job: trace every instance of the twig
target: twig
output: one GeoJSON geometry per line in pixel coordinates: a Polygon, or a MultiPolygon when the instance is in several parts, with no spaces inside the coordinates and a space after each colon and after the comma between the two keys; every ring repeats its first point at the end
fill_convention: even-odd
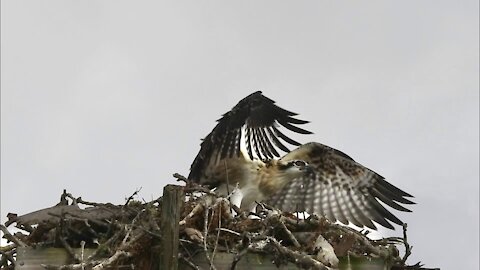
{"type": "Polygon", "coordinates": [[[233,234],[237,236],[241,236],[241,234],[235,231],[225,228],[217,228],[217,230],[227,232],[233,234]]]}
{"type": "Polygon", "coordinates": [[[209,195],[211,194],[206,194],[206,195],[199,199],[199,203],[197,203],[190,213],[185,216],[179,223],[179,226],[183,226],[184,225],[192,218],[198,214],[203,210],[208,208],[213,204],[213,200],[212,196],[209,195]]]}
{"type": "Polygon", "coordinates": [[[2,224],[0,224],[0,229],[4,234],[4,236],[3,237],[12,242],[16,244],[16,246],[21,247],[26,247],[27,245],[22,241],[10,233],[6,227],[2,224]]]}
{"type": "Polygon", "coordinates": [[[403,223],[402,225],[403,229],[403,243],[405,247],[405,253],[401,261],[404,266],[406,262],[406,261],[411,254],[411,251],[413,247],[411,246],[410,245],[407,240],[407,223],[403,223]]]}
{"type": "Polygon", "coordinates": [[[290,241],[292,241],[293,245],[297,248],[300,248],[301,246],[298,241],[292,233],[286,226],[284,222],[283,223],[284,217],[282,216],[277,216],[273,218],[274,222],[281,227],[281,228],[287,235],[290,241]]]}
{"type": "Polygon", "coordinates": [[[181,260],[193,269],[198,270],[200,270],[200,268],[196,265],[188,258],[184,256],[180,252],[179,257],[180,261],[181,260]]]}
{"type": "Polygon", "coordinates": [[[179,223],[180,226],[185,225],[187,221],[199,213],[200,213],[203,208],[206,208],[200,203],[196,205],[195,206],[191,211],[191,212],[184,217],[179,223]]]}
{"type": "MultiPolygon", "coordinates": [[[[85,228],[86,226],[88,232],[93,235],[93,236],[98,237],[98,235],[97,231],[94,230],[90,224],[89,219],[84,219],[81,221],[85,224],[85,228]]],[[[96,220],[92,220],[92,224],[93,223],[97,225],[103,226],[107,228],[108,228],[107,224],[106,223],[102,224],[99,222],[94,221],[96,220]]]]}
{"type": "Polygon", "coordinates": [[[78,198],[75,198],[71,193],[67,193],[65,188],[63,191],[62,197],[61,195],[61,200],[59,204],[62,205],[68,205],[68,200],[66,200],[66,198],[70,198],[72,201],[71,205],[77,205],[79,203],[78,198]]]}
{"type": "Polygon", "coordinates": [[[126,229],[126,233],[122,241],[121,247],[122,246],[126,245],[127,241],[131,234],[135,224],[139,217],[142,212],[140,210],[129,225],[125,225],[126,229]]]}
{"type": "Polygon", "coordinates": [[[62,266],[54,265],[44,264],[40,264],[44,269],[51,270],[81,270],[83,266],[82,264],[78,264],[60,265],[62,266]]]}
{"type": "Polygon", "coordinates": [[[209,208],[205,208],[204,215],[204,231],[203,246],[205,254],[206,257],[210,264],[210,268],[216,270],[215,266],[212,263],[212,261],[208,253],[207,243],[208,227],[208,218],[209,208]]]}
{"type": "Polygon", "coordinates": [[[186,177],[178,173],[174,173],[173,176],[174,177],[178,180],[176,181],[182,181],[186,183],[189,181],[186,177]]]}
{"type": "Polygon", "coordinates": [[[130,202],[130,201],[134,199],[134,197],[138,195],[138,194],[141,190],[142,189],[141,187],[139,188],[131,195],[126,199],[126,203],[123,205],[127,206],[130,202]]]}
{"type": "MultiPolygon", "coordinates": [[[[132,245],[136,244],[138,240],[142,238],[145,234],[143,233],[138,233],[135,235],[131,232],[134,236],[128,237],[127,236],[128,232],[123,240],[124,240],[128,238],[130,239],[127,241],[122,241],[122,244],[120,245],[112,256],[101,262],[92,268],[92,270],[99,270],[111,267],[111,266],[119,260],[123,258],[128,258],[134,256],[132,255],[135,255],[130,252],[129,252],[125,250],[130,250],[132,245]]],[[[138,232],[138,231],[143,232],[142,230],[135,230],[138,232]]],[[[133,225],[134,221],[132,221],[133,225]]]]}
{"type": "Polygon", "coordinates": [[[114,255],[102,262],[93,267],[92,270],[99,270],[104,269],[109,267],[118,260],[124,257],[130,257],[133,255],[129,252],[127,252],[123,250],[117,250],[114,254],[114,255]]]}
{"type": "Polygon", "coordinates": [[[2,254],[10,251],[16,248],[17,247],[16,244],[11,244],[4,246],[0,246],[0,253],[2,253],[2,254]]]}
{"type": "MultiPolygon", "coordinates": [[[[365,251],[375,254],[383,258],[386,258],[391,255],[391,252],[387,249],[374,246],[371,242],[366,236],[352,228],[332,223],[323,217],[321,218],[315,215],[310,215],[306,220],[299,222],[298,227],[312,227],[320,226],[324,228],[324,230],[333,230],[340,231],[346,234],[353,236],[355,240],[361,244],[365,249],[365,251]]],[[[284,220],[291,224],[296,222],[287,218],[284,220]]]]}
{"type": "MultiPolygon", "coordinates": [[[[213,262],[215,255],[218,244],[218,242],[220,234],[220,230],[217,230],[217,234],[214,248],[212,253],[211,260],[210,264],[213,265],[213,262]]],[[[222,213],[221,208],[222,210],[222,204],[218,204],[217,210],[218,212],[218,229],[222,228],[221,227],[221,223],[222,213]]],[[[213,218],[213,215],[212,216],[213,218]]]]}
{"type": "Polygon", "coordinates": [[[297,252],[289,249],[280,244],[276,239],[272,237],[267,238],[269,244],[272,244],[280,253],[280,254],[285,256],[289,261],[306,269],[332,270],[331,268],[326,266],[320,262],[314,259],[308,255],[297,252]]]}
{"type": "Polygon", "coordinates": [[[122,241],[122,244],[120,245],[125,245],[129,237],[131,232],[132,232],[133,226],[131,226],[125,225],[126,231],[126,233],[122,241]]]}
{"type": "Polygon", "coordinates": [[[75,263],[79,263],[80,261],[80,259],[76,253],[75,255],[75,253],[71,247],[67,242],[65,237],[61,236],[60,235],[59,239],[62,245],[65,249],[69,255],[75,262],[75,263]]]}
{"type": "Polygon", "coordinates": [[[105,242],[96,248],[94,252],[87,258],[87,261],[90,260],[95,257],[104,250],[104,247],[108,247],[113,243],[119,239],[121,235],[125,232],[125,228],[123,226],[119,226],[120,230],[119,230],[111,237],[105,242]]]}
{"type": "Polygon", "coordinates": [[[83,200],[82,197],[78,197],[77,199],[76,197],[77,204],[81,204],[85,205],[92,206],[96,207],[109,205],[110,204],[101,203],[91,202],[83,200]]]}
{"type": "MultiPolygon", "coordinates": [[[[14,255],[16,252],[16,250],[12,249],[14,250],[12,250],[8,252],[1,252],[2,256],[0,266],[8,264],[9,261],[13,267],[12,268],[17,266],[14,256],[14,255]]],[[[4,269],[3,267],[2,269],[4,269]]]]}
{"type": "Polygon", "coordinates": [[[69,205],[69,203],[67,199],[67,198],[71,198],[73,196],[69,193],[67,193],[66,189],[64,189],[62,194],[60,200],[59,204],[56,205],[69,205]]]}
{"type": "Polygon", "coordinates": [[[84,255],[85,241],[82,240],[80,243],[81,249],[81,255],[80,260],[81,258],[80,262],[82,266],[82,270],[84,270],[84,255]]]}
{"type": "Polygon", "coordinates": [[[4,256],[3,253],[0,253],[3,256],[0,256],[0,269],[8,269],[8,261],[7,256],[4,256]]]}
{"type": "MultiPolygon", "coordinates": [[[[60,242],[69,255],[69,257],[73,259],[75,263],[81,262],[78,256],[73,250],[67,241],[65,235],[68,229],[69,230],[76,232],[74,233],[80,234],[80,233],[73,229],[68,227],[67,224],[66,212],[62,212],[62,213],[59,218],[60,218],[59,223],[59,227],[55,232],[57,238],[60,242]]],[[[66,195],[71,195],[67,193],[66,195]]],[[[64,189],[64,193],[65,195],[65,191],[64,189]]]]}
{"type": "Polygon", "coordinates": [[[229,176],[227,162],[225,158],[224,163],[225,167],[226,181],[227,197],[229,201],[230,214],[232,211],[232,203],[230,191],[229,188],[230,190],[229,176]]]}
{"type": "MultiPolygon", "coordinates": [[[[379,256],[383,258],[388,258],[386,257],[390,256],[390,252],[388,250],[377,247],[373,245],[367,237],[363,236],[359,233],[353,229],[347,227],[343,227],[338,225],[336,225],[340,227],[338,228],[344,232],[354,236],[354,238],[358,241],[370,252],[379,256]]],[[[331,225],[335,225],[337,224],[333,224],[331,225]]]]}
{"type": "MultiPolygon", "coordinates": [[[[82,267],[86,266],[87,267],[92,267],[92,265],[95,265],[101,263],[103,263],[99,261],[93,261],[85,265],[80,264],[76,264],[60,265],[61,266],[55,265],[41,264],[39,265],[48,270],[82,270],[82,267]]],[[[133,265],[115,265],[114,268],[117,269],[127,268],[128,269],[135,269],[133,265]]],[[[113,266],[111,265],[106,265],[99,269],[113,268],[113,266]]]]}

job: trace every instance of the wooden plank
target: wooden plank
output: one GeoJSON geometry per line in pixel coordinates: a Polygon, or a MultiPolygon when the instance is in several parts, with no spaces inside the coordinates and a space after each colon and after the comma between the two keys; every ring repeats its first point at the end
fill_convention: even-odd
{"type": "MultiPolygon", "coordinates": [[[[40,264],[59,265],[57,266],[68,264],[72,262],[67,253],[63,248],[44,248],[18,247],[17,252],[17,263],[16,270],[45,270],[40,264]]],[[[380,270],[391,269],[381,258],[371,258],[363,257],[359,258],[351,256],[350,258],[346,257],[340,257],[339,270],[380,270]]],[[[278,269],[272,262],[272,257],[264,255],[250,253],[245,255],[237,264],[235,269],[278,269]]],[[[221,252],[216,252],[213,262],[217,269],[229,269],[236,254],[221,252]]],[[[206,258],[205,254],[201,252],[196,255],[191,261],[197,265],[201,269],[210,269],[210,263],[206,258]]],[[[282,265],[279,269],[295,270],[300,269],[291,263],[287,265],[282,265]]],[[[191,267],[183,263],[179,263],[178,269],[183,270],[190,270],[191,267]]],[[[84,249],[84,257],[88,257],[96,250],[94,249],[84,249]]],[[[73,251],[80,256],[81,250],[77,248],[73,251]]],[[[163,269],[169,269],[164,266],[159,266],[163,269]]],[[[210,257],[213,255],[210,252],[210,257]]]]}
{"type": "MultiPolygon", "coordinates": [[[[250,253],[249,253],[243,256],[242,258],[237,264],[235,269],[273,269],[296,270],[302,269],[291,263],[278,267],[272,263],[272,256],[250,253]]],[[[339,270],[386,270],[390,268],[383,259],[378,258],[356,257],[351,256],[349,257],[345,256],[340,258],[339,270]]],[[[218,270],[223,269],[231,269],[232,260],[233,261],[236,254],[221,252],[216,252],[213,263],[218,270]]],[[[203,252],[199,252],[190,260],[201,269],[210,269],[210,263],[203,252]]],[[[180,263],[179,268],[181,270],[189,270],[192,268],[184,263],[180,263]]],[[[212,255],[210,252],[210,258],[212,255]]]]}
{"type": "MultiPolygon", "coordinates": [[[[69,255],[65,249],[61,248],[46,248],[18,247],[17,252],[16,265],[15,270],[45,270],[40,264],[59,265],[57,266],[73,263],[69,255]]],[[[96,249],[84,249],[84,256],[85,258],[91,255],[96,249]]],[[[81,248],[73,248],[74,253],[81,257],[81,248]]]]}
{"type": "MultiPolygon", "coordinates": [[[[272,262],[272,258],[268,256],[263,256],[259,254],[249,253],[244,255],[241,259],[236,265],[235,269],[248,269],[271,270],[275,269],[290,270],[296,270],[301,269],[290,263],[287,265],[283,265],[279,268],[274,264],[272,262]]],[[[213,262],[214,265],[217,270],[227,269],[231,269],[232,263],[235,257],[235,254],[222,252],[216,252],[213,262]]],[[[191,261],[201,269],[210,269],[210,263],[203,252],[199,252],[191,261]]],[[[180,263],[179,268],[181,270],[189,270],[192,268],[184,263],[180,263]]],[[[210,258],[212,255],[210,252],[210,258]]]]}
{"type": "Polygon", "coordinates": [[[173,270],[178,270],[178,256],[179,234],[179,225],[181,210],[184,200],[184,196],[183,187],[174,185],[167,185],[164,189],[162,201],[162,215],[161,219],[162,241],[162,253],[160,259],[160,269],[173,270]]]}
{"type": "Polygon", "coordinates": [[[340,262],[339,265],[339,269],[342,270],[387,270],[391,268],[391,267],[385,260],[381,258],[361,257],[347,256],[339,257],[340,262]]]}

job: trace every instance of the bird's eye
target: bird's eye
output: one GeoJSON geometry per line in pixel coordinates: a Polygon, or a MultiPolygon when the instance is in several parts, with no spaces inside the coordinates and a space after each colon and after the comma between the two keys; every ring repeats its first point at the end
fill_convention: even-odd
{"type": "Polygon", "coordinates": [[[299,167],[304,167],[306,166],[306,162],[305,162],[301,160],[296,160],[292,163],[296,166],[299,167]]]}

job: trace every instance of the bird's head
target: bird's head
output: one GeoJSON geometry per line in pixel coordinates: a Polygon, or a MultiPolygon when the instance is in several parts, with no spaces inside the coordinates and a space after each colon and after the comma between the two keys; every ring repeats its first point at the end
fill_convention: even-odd
{"type": "Polygon", "coordinates": [[[309,164],[306,161],[297,159],[283,160],[282,159],[278,160],[273,159],[265,162],[265,166],[261,167],[259,175],[260,179],[259,187],[264,194],[273,194],[279,191],[288,183],[294,180],[307,175],[313,173],[313,171],[309,164]]]}
{"type": "Polygon", "coordinates": [[[278,160],[276,165],[279,173],[292,179],[295,178],[308,174],[312,173],[313,171],[311,167],[306,161],[302,160],[290,160],[288,161],[278,160]]]}

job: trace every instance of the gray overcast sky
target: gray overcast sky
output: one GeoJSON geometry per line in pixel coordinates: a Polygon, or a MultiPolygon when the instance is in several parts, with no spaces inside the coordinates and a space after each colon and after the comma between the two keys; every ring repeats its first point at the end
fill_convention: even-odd
{"type": "MultiPolygon", "coordinates": [[[[63,189],[89,200],[121,203],[137,188],[142,187],[141,196],[147,200],[161,196],[163,185],[173,183],[172,172],[187,174],[191,162],[199,149],[200,140],[213,128],[215,120],[249,93],[259,89],[284,108],[300,113],[300,118],[313,121],[306,127],[316,133],[307,137],[295,137],[303,142],[317,141],[339,149],[386,177],[392,183],[413,194],[418,204],[412,207],[413,213],[400,215],[409,225],[409,238],[414,247],[411,263],[421,260],[428,265],[449,269],[478,269],[479,235],[479,57],[478,1],[243,1],[239,2],[215,1],[34,1],[2,0],[1,10],[1,219],[3,224],[9,211],[22,214],[56,204],[63,189]]],[[[400,236],[401,230],[387,233],[400,236]]]]}

